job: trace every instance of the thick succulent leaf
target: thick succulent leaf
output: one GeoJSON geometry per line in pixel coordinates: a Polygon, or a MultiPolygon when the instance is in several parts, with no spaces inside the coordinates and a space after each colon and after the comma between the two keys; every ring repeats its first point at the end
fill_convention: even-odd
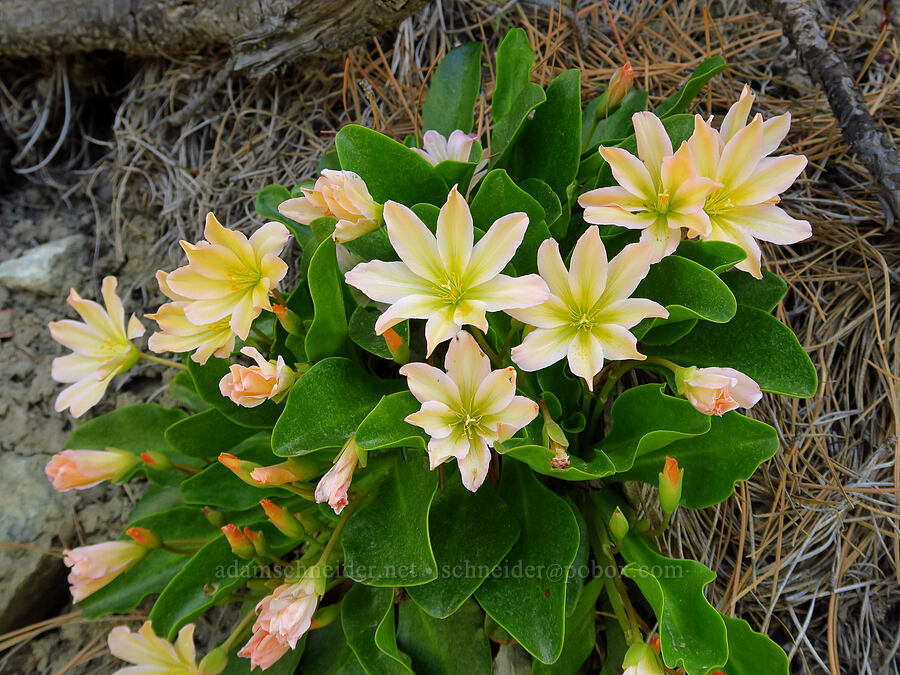
{"type": "Polygon", "coordinates": [[[307,279],[314,309],[314,317],[306,336],[305,351],[309,362],[314,363],[330,356],[342,355],[345,351],[348,334],[348,326],[343,297],[344,280],[336,259],[335,243],[330,239],[325,239],[318,247],[311,260],[307,279]]]}
{"type": "Polygon", "coordinates": [[[389,623],[389,632],[393,636],[394,628],[394,592],[392,588],[378,588],[355,583],[344,597],[341,610],[341,620],[346,640],[367,675],[393,675],[413,672],[409,665],[409,657],[398,651],[395,640],[393,645],[385,644],[389,634],[382,627],[389,623]],[[378,641],[379,633],[382,639],[378,641]]]}
{"type": "Polygon", "coordinates": [[[377,450],[400,447],[413,447],[425,450],[429,438],[421,428],[410,424],[404,421],[405,417],[419,410],[421,405],[409,391],[402,391],[383,397],[375,407],[360,424],[356,433],[356,443],[365,450],[377,450]]]}
{"type": "Polygon", "coordinates": [[[449,51],[440,62],[432,75],[429,89],[424,102],[422,114],[423,123],[425,130],[435,130],[447,137],[457,128],[467,133],[471,132],[474,124],[474,107],[481,88],[482,71],[481,66],[482,42],[467,42],[449,51]]]}
{"type": "MultiPolygon", "coordinates": [[[[388,360],[392,360],[392,356],[383,335],[376,335],[374,328],[375,324],[381,313],[377,308],[370,306],[356,308],[350,318],[348,327],[350,339],[358,346],[371,353],[388,360]]],[[[409,321],[403,321],[392,328],[407,344],[409,340],[409,321]]]]}
{"type": "Polygon", "coordinates": [[[191,412],[197,413],[208,409],[212,406],[202,398],[197,391],[196,386],[189,372],[181,371],[169,382],[168,389],[169,394],[191,412]]]}
{"type": "Polygon", "coordinates": [[[168,428],[165,433],[165,439],[173,448],[182,454],[201,458],[216,457],[221,452],[229,451],[242,441],[256,433],[255,429],[235,423],[216,409],[213,408],[180,420],[168,428]]]}
{"type": "Polygon", "coordinates": [[[502,159],[504,152],[521,130],[530,112],[545,101],[546,97],[542,88],[530,81],[530,75],[535,56],[524,29],[514,28],[507,33],[497,49],[496,64],[496,82],[492,98],[491,113],[495,123],[492,133],[490,147],[493,154],[502,159]]]}
{"type": "Polygon", "coordinates": [[[602,578],[594,578],[585,586],[573,611],[566,621],[565,640],[562,653],[556,662],[548,665],[537,660],[533,662],[532,671],[533,675],[577,675],[581,670],[582,666],[594,649],[597,637],[595,608],[598,596],[603,587],[602,578]]]}
{"type": "Polygon", "coordinates": [[[269,400],[254,408],[246,408],[235,404],[228,398],[222,395],[219,385],[220,381],[229,371],[231,362],[225,359],[211,358],[204,365],[200,365],[191,360],[186,361],[188,368],[200,396],[233,422],[245,426],[257,429],[271,428],[275,423],[283,407],[269,400]]]}
{"type": "Polygon", "coordinates": [[[747,621],[722,615],[726,627],[729,652],[728,660],[723,670],[729,675],[755,675],[762,672],[768,675],[789,675],[789,663],[784,650],[764,634],[753,631],[747,621]]]}
{"type": "Polygon", "coordinates": [[[156,404],[147,403],[120,408],[87,421],[76,428],[67,441],[65,447],[71,449],[103,450],[112,447],[137,454],[148,451],[152,451],[170,454],[174,451],[165,438],[166,428],[188,416],[183,411],[164,408],[156,404]]]}
{"type": "Polygon", "coordinates": [[[732,267],[746,258],[746,252],[738,246],[732,243],[715,241],[703,241],[686,239],[682,241],[676,250],[675,254],[683,258],[689,259],[700,264],[718,274],[732,267]]]}
{"type": "Polygon", "coordinates": [[[359,675],[365,673],[356,656],[352,651],[346,641],[340,618],[320,628],[310,631],[306,637],[300,672],[304,675],[359,675]]]}
{"type": "Polygon", "coordinates": [[[547,447],[534,444],[534,441],[526,439],[512,439],[508,441],[495,444],[495,448],[500,454],[511,457],[527,465],[536,472],[564,480],[572,481],[589,480],[606,476],[615,472],[615,466],[604,453],[596,453],[590,461],[586,461],[574,455],[570,455],[568,468],[562,469],[555,469],[550,462],[556,457],[554,452],[547,447]]]}
{"type": "Polygon", "coordinates": [[[449,617],[441,619],[430,616],[412,601],[400,605],[398,623],[397,640],[401,649],[411,657],[412,670],[419,675],[477,675],[491,672],[491,649],[483,630],[483,615],[476,602],[469,600],[449,617]]]}
{"type": "Polygon", "coordinates": [[[665,118],[678,113],[682,113],[689,108],[692,101],[711,78],[726,68],[727,64],[726,60],[720,56],[715,56],[706,59],[699,64],[689,79],[679,90],[659,104],[653,112],[659,117],[665,118]]]}
{"type": "Polygon", "coordinates": [[[570,617],[578,606],[588,572],[588,567],[590,555],[590,543],[588,526],[584,516],[576,505],[570,498],[566,498],[576,520],[579,530],[579,547],[572,565],[567,576],[566,599],[566,616],[570,617]]]}
{"type": "Polygon", "coordinates": [[[721,278],[731,289],[738,303],[760,309],[766,312],[772,312],[786,295],[788,288],[786,282],[776,275],[767,271],[762,272],[762,279],[757,280],[749,274],[741,270],[731,270],[721,274],[721,278]]]}
{"type": "Polygon", "coordinates": [[[633,114],[646,109],[649,96],[648,92],[640,89],[634,89],[625,96],[617,110],[607,117],[599,121],[590,139],[586,136],[591,131],[595,114],[602,97],[596,97],[585,107],[582,117],[582,145],[585,154],[592,154],[597,153],[599,145],[611,142],[616,143],[634,133],[632,118],[633,114]]]}

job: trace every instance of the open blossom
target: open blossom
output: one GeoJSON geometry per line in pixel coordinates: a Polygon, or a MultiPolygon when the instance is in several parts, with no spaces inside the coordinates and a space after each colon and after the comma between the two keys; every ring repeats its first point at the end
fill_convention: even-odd
{"type": "Polygon", "coordinates": [[[80,547],[64,551],[64,562],[71,570],[68,576],[71,593],[76,603],[106,585],[118,576],[132,567],[144,557],[148,551],[146,547],[131,541],[114,541],[80,547]]]}
{"type": "Polygon", "coordinates": [[[145,329],[133,313],[126,326],[124,307],[116,292],[117,280],[111,276],[103,278],[102,291],[106,309],[95,302],[84,299],[72,288],[67,301],[85,321],[66,320],[50,322],[49,329],[54,340],[72,350],[72,354],[55,358],[52,363],[52,378],[58,382],[73,383],[58,395],[54,409],[61,411],[68,408],[74,417],[78,417],[98,402],[114,376],[130,369],[139,358],[139,351],[129,341],[142,335],[145,329]]]}
{"type": "Polygon", "coordinates": [[[650,244],[630,244],[609,262],[597,226],[592,226],[580,237],[573,250],[569,270],[566,270],[556,240],[550,239],[543,242],[538,253],[539,272],[549,286],[551,294],[547,302],[532,308],[509,311],[514,318],[535,327],[511,353],[512,360],[526,371],[540,370],[566,357],[572,373],[585,380],[589,388],[593,389],[593,379],[601,369],[605,360],[645,359],[636,349],[636,339],[629,329],[648,317],[668,317],[667,309],[648,299],[630,297],[639,283],[648,274],[652,256],[650,244]]]}
{"type": "Polygon", "coordinates": [[[231,399],[235,404],[249,408],[256,407],[269,399],[274,398],[291,386],[295,379],[295,373],[285,363],[282,357],[278,356],[277,361],[267,361],[260,352],[252,347],[243,347],[240,352],[256,361],[255,366],[231,365],[229,373],[222,377],[219,387],[222,395],[231,399]]]}
{"type": "Polygon", "coordinates": [[[115,675],[205,675],[197,663],[193,636],[195,625],[191,624],[184,626],[179,632],[174,644],[158,636],[154,632],[150,621],[146,621],[137,632],[132,633],[130,629],[124,626],[118,626],[112,629],[108,637],[109,650],[114,656],[134,665],[116,671],[115,675]]]}
{"type": "Polygon", "coordinates": [[[736,266],[757,278],[761,278],[760,249],[756,239],[779,244],[792,244],[812,236],[808,221],[792,218],[776,205],[780,200],[779,195],[791,186],[808,163],[803,155],[771,156],[789,130],[791,116],[787,113],[765,121],[758,113],[748,125],[746,120],[755,97],[746,85],[739,100],[731,108],[717,131],[699,115],[695,117],[694,131],[688,142],[694,154],[699,175],[713,179],[720,187],[706,197],[704,209],[710,220],[710,230],[701,233],[701,239],[728,242],[740,246],[748,256],[736,266]]]}
{"type": "Polygon", "coordinates": [[[172,271],[165,280],[172,292],[189,300],[182,308],[188,321],[198,327],[213,324],[230,316],[229,325],[240,338],[246,339],[253,320],[264,310],[272,311],[269,295],[287,273],[287,265],[278,257],[291,235],[282,223],[272,222],[265,224],[248,238],[242,233],[223,227],[213,214],[208,213],[204,233],[206,239],[194,244],[184,241],[180,242],[187,255],[189,264],[172,271]]]}
{"type": "Polygon", "coordinates": [[[341,243],[351,241],[369,232],[379,229],[381,225],[382,206],[372,198],[363,179],[354,172],[325,169],[317,180],[314,188],[301,188],[305,196],[284,201],[278,207],[280,213],[286,217],[303,224],[308,225],[318,218],[327,216],[338,219],[333,235],[334,242],[341,243]]]}
{"type": "Polygon", "coordinates": [[[445,360],[446,372],[423,363],[409,363],[399,370],[407,377],[410,391],[422,404],[421,409],[405,418],[406,422],[423,428],[429,436],[428,453],[432,470],[449,458],[456,458],[465,487],[475,492],[485,480],[490,462],[490,449],[497,442],[505,441],[535,418],[539,407],[530,399],[516,395],[516,370],[511,367],[492,371],[490,361],[469,333],[461,330],[451,341],[445,360]]]}
{"type": "Polygon", "coordinates": [[[236,335],[230,326],[231,316],[229,315],[209,324],[197,325],[189,321],[185,313],[185,307],[191,303],[191,299],[177,294],[167,284],[169,273],[159,270],[156,276],[161,292],[174,302],[165,303],[155,313],[144,315],[158,323],[160,331],[152,333],[148,341],[148,348],[156,353],[169,352],[181,353],[195,350],[190,359],[199,364],[205,364],[211,356],[226,358],[233,352],[236,335]]]}
{"type": "Polygon", "coordinates": [[[672,144],[660,119],[650,112],[640,112],[633,115],[638,157],[634,156],[625,149],[601,146],[598,151],[608,163],[618,185],[598,188],[579,196],[579,204],[585,208],[584,218],[588,223],[617,225],[626,228],[643,230],[640,241],[650,243],[653,251],[652,262],[657,262],[674,251],[681,239],[682,228],[686,228],[688,237],[708,234],[710,230],[709,219],[703,208],[707,195],[718,187],[714,180],[697,174],[692,149],[685,143],[673,154],[672,144]]]}
{"type": "Polygon", "coordinates": [[[315,489],[315,499],[317,503],[327,502],[336,514],[340,514],[348,502],[347,493],[352,480],[353,473],[359,460],[359,448],[354,439],[350,439],[337,457],[335,463],[320,480],[315,489]]]}
{"type": "Polygon", "coordinates": [[[385,203],[384,215],[390,240],[401,261],[387,262],[376,260],[358,265],[345,276],[347,283],[359,289],[376,302],[389,303],[390,307],[376,320],[375,331],[379,335],[405,319],[427,319],[425,329],[428,355],[439,344],[453,336],[463,325],[470,324],[487,333],[488,327],[486,313],[533,306],[547,299],[548,291],[545,283],[535,274],[514,278],[499,273],[509,263],[523,238],[529,221],[525,213],[514,213],[499,218],[477,244],[473,246],[474,229],[470,210],[462,195],[453,187],[438,217],[436,237],[409,208],[395,202],[385,203]]]}
{"type": "Polygon", "coordinates": [[[720,416],[739,407],[750,408],[760,400],[762,395],[759,385],[752,379],[736,369],[715,367],[700,368],[692,367],[678,368],[675,372],[675,382],[678,393],[685,396],[696,409],[704,414],[720,416]]]}
{"type": "Polygon", "coordinates": [[[119,480],[129,473],[140,461],[136,456],[129,453],[116,451],[76,450],[65,450],[54,455],[45,467],[45,472],[56,490],[63,491],[74,489],[86,489],[97,485],[105,480],[119,480]]]}
{"type": "Polygon", "coordinates": [[[472,133],[468,134],[460,130],[455,130],[447,137],[434,130],[427,130],[423,136],[423,148],[412,148],[412,150],[422,156],[433,166],[445,161],[468,162],[474,140],[477,136],[472,133]]]}

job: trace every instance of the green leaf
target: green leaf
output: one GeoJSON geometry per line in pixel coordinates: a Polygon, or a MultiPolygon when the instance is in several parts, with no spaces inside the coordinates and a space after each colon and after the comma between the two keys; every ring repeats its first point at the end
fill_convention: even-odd
{"type": "Polygon", "coordinates": [[[309,227],[284,216],[278,210],[278,206],[283,202],[293,197],[285,186],[277,184],[272,184],[265,187],[257,193],[255,201],[255,211],[265,219],[280,222],[285,225],[294,236],[300,246],[305,251],[310,244],[316,242],[309,227]]]}
{"type": "Polygon", "coordinates": [[[546,91],[546,101],[536,109],[533,117],[525,123],[522,133],[510,147],[501,162],[517,182],[531,177],[547,182],[557,195],[565,196],[578,171],[581,152],[580,131],[581,127],[580,70],[574,69],[565,71],[555,78],[546,91]]]}
{"type": "Polygon", "coordinates": [[[603,587],[601,577],[593,579],[584,589],[572,614],[567,620],[563,650],[559,658],[554,664],[548,665],[535,660],[532,667],[532,675],[575,675],[580,672],[582,666],[594,649],[597,637],[596,632],[596,615],[595,608],[598,596],[603,587]]]}
{"type": "Polygon", "coordinates": [[[741,371],[756,381],[764,391],[802,398],[814,396],[818,385],[817,373],[808,355],[789,328],[763,310],[739,304],[735,317],[727,324],[701,322],[685,337],[668,346],[644,346],[644,354],[662,356],[683,365],[730,367],[741,371]]]}
{"type": "Polygon", "coordinates": [[[221,452],[230,450],[242,441],[256,433],[255,429],[235,423],[214,408],[180,420],[168,428],[165,433],[166,441],[179,452],[185,455],[204,458],[217,456],[221,452]]]}
{"type": "Polygon", "coordinates": [[[373,586],[412,586],[429,582],[437,578],[436,564],[429,540],[429,511],[437,486],[437,473],[430,471],[424,453],[416,453],[409,461],[400,460],[395,462],[388,476],[380,485],[373,499],[362,507],[348,519],[341,539],[345,556],[345,573],[355,580],[373,586]]]}
{"type": "Polygon", "coordinates": [[[476,167],[476,163],[472,162],[463,162],[448,160],[444,160],[435,166],[436,170],[441,176],[449,187],[456,186],[461,193],[465,194],[468,189],[476,167]]]}
{"type": "Polygon", "coordinates": [[[753,631],[746,621],[722,615],[726,627],[728,644],[728,660],[723,670],[729,675],[755,675],[760,672],[769,675],[789,675],[789,664],[786,653],[778,645],[765,635],[753,631]]]}
{"type": "Polygon", "coordinates": [[[589,480],[610,475],[615,472],[615,467],[607,456],[602,453],[596,453],[590,462],[570,454],[568,467],[564,469],[554,469],[551,463],[556,454],[547,447],[534,444],[534,440],[522,439],[512,439],[502,443],[496,443],[494,447],[498,453],[515,459],[527,465],[536,472],[564,480],[573,481],[589,480]]]}
{"type": "Polygon", "coordinates": [[[386,652],[378,643],[384,645],[388,637],[383,626],[390,624],[388,632],[393,633],[394,627],[393,588],[377,588],[360,584],[354,584],[344,597],[341,610],[341,621],[347,642],[363,668],[368,675],[390,675],[413,672],[409,666],[409,657],[399,652],[395,644],[386,646],[391,653],[386,652]],[[379,631],[383,639],[378,641],[379,631]]]}
{"type": "Polygon", "coordinates": [[[492,98],[491,113],[495,123],[493,128],[490,147],[493,154],[501,159],[504,152],[520,131],[529,113],[546,99],[543,89],[530,81],[531,68],[534,62],[534,52],[523,29],[515,28],[508,32],[498,47],[496,59],[496,83],[492,98]]]}
{"type": "Polygon", "coordinates": [[[576,520],[579,530],[579,547],[572,565],[567,576],[566,597],[566,616],[569,617],[577,607],[588,572],[588,566],[590,554],[590,544],[588,526],[583,514],[570,498],[566,498],[576,520]]]}
{"type": "Polygon", "coordinates": [[[684,471],[682,503],[685,507],[694,509],[705,508],[723,501],[732,494],[736,482],[749,479],[761,463],[771,458],[779,448],[776,430],[762,422],[745,417],[735,412],[730,412],[721,417],[710,417],[711,427],[706,434],[669,444],[663,449],[654,450],[637,456],[631,469],[615,478],[620,479],[641,480],[655,486],[667,455],[676,458],[684,471]]]}
{"type": "Polygon", "coordinates": [[[285,406],[285,411],[274,428],[271,444],[276,455],[287,456],[304,454],[327,448],[341,447],[354,433],[359,425],[384,396],[406,384],[398,380],[383,380],[367,373],[359,365],[347,359],[334,357],[325,359],[317,363],[292,387],[285,406]]]}
{"type": "Polygon", "coordinates": [[[746,254],[743,249],[736,245],[728,242],[691,240],[687,239],[682,241],[676,250],[676,255],[692,260],[700,264],[718,274],[740,262],[746,258],[746,254]]]}
{"type": "Polygon", "coordinates": [[[342,127],[335,137],[335,143],[343,169],[353,171],[364,180],[373,199],[381,203],[392,200],[410,207],[420,202],[441,205],[446,201],[448,189],[442,178],[428,161],[407,147],[373,130],[353,124],[342,127]]]}
{"type": "Polygon", "coordinates": [[[481,66],[482,42],[468,42],[453,49],[440,61],[431,78],[429,90],[424,101],[422,116],[424,129],[437,131],[446,137],[458,129],[470,133],[474,124],[474,108],[481,86],[482,73],[481,66]]]}
{"type": "Polygon", "coordinates": [[[518,538],[520,529],[515,515],[488,483],[472,494],[462,485],[455,470],[451,473],[445,464],[444,475],[444,488],[438,492],[431,507],[429,527],[438,576],[433,582],[407,588],[410,597],[428,614],[437,618],[445,618],[457,611],[508,553],[518,538]]]}
{"type": "Polygon", "coordinates": [[[201,412],[211,407],[197,392],[194,382],[190,374],[186,371],[180,371],[169,383],[168,388],[169,394],[191,412],[201,412]]]}
{"type": "Polygon", "coordinates": [[[476,592],[477,600],[489,615],[502,626],[530,653],[544,663],[553,663],[561,653],[564,639],[566,578],[579,546],[579,529],[571,510],[567,503],[538,482],[534,474],[519,462],[503,461],[500,494],[518,517],[522,534],[509,553],[476,592]]]}
{"type": "Polygon", "coordinates": [[[541,180],[536,178],[529,178],[519,182],[519,187],[539,202],[544,211],[545,216],[544,221],[551,224],[558,220],[562,214],[562,206],[559,197],[548,184],[541,180]]]}
{"type": "Polygon", "coordinates": [[[758,308],[768,313],[772,312],[786,295],[788,288],[787,284],[779,276],[764,270],[761,279],[756,279],[751,275],[741,270],[732,270],[721,274],[721,279],[726,283],[733,293],[739,304],[758,308]]]}
{"type": "Polygon", "coordinates": [[[307,634],[305,647],[301,664],[301,672],[305,675],[356,675],[360,673],[365,673],[346,641],[340,620],[336,620],[322,627],[311,631],[307,634]]]}
{"type": "Polygon", "coordinates": [[[170,454],[174,450],[165,439],[166,428],[187,416],[183,411],[164,408],[156,404],[147,403],[124,407],[92,419],[80,425],[70,436],[65,446],[68,449],[78,449],[101,450],[111,447],[138,454],[148,451],[152,451],[170,454]]]}
{"type": "MultiPolygon", "coordinates": [[[[350,318],[348,327],[350,339],[358,346],[365,350],[382,358],[389,360],[393,359],[383,335],[376,335],[374,327],[376,322],[381,313],[378,309],[372,306],[356,308],[350,318]]],[[[392,327],[407,344],[409,340],[409,321],[404,321],[392,327]]]]}
{"type": "Polygon", "coordinates": [[[169,486],[151,485],[147,491],[137,502],[129,515],[129,522],[169,510],[183,505],[179,486],[169,486]]]}
{"type": "Polygon", "coordinates": [[[245,426],[258,429],[271,428],[277,420],[281,411],[281,407],[271,401],[267,401],[259,406],[252,408],[247,408],[236,405],[228,398],[222,395],[219,385],[220,381],[229,371],[231,362],[225,359],[211,358],[202,366],[189,359],[185,361],[200,396],[233,422],[245,426]]]}
{"type": "Polygon", "coordinates": [[[644,344],[657,345],[666,345],[671,344],[685,336],[697,325],[698,319],[674,322],[663,322],[650,328],[648,332],[644,334],[640,341],[644,344]]]}
{"type": "Polygon", "coordinates": [[[585,149],[585,154],[595,154],[601,143],[622,139],[634,133],[632,118],[634,113],[646,110],[649,96],[647,91],[637,89],[633,89],[625,97],[617,110],[607,117],[599,121],[590,139],[586,136],[591,130],[595,113],[602,97],[596,97],[587,105],[582,116],[582,145],[585,149]]]}
{"type": "Polygon", "coordinates": [[[551,235],[545,221],[545,212],[540,203],[514,183],[505,170],[496,168],[484,178],[471,204],[471,211],[475,225],[486,230],[500,217],[516,212],[524,212],[528,215],[529,223],[522,242],[512,260],[513,265],[519,274],[533,273],[537,271],[537,251],[541,243],[551,235]]]}
{"type": "Polygon", "coordinates": [[[420,609],[415,603],[409,602],[400,605],[397,637],[399,645],[410,657],[413,672],[423,675],[475,675],[491,672],[491,649],[483,628],[483,615],[475,601],[468,601],[450,617],[441,619],[432,617],[420,609]]]}
{"type": "Polygon", "coordinates": [[[404,421],[407,416],[419,410],[421,405],[409,391],[402,391],[383,397],[376,406],[359,425],[356,434],[356,443],[364,450],[377,450],[401,447],[414,447],[425,451],[429,437],[421,428],[411,425],[404,421]]]}
{"type": "Polygon", "coordinates": [[[725,69],[728,63],[722,56],[715,56],[706,59],[700,63],[686,83],[675,93],[659,104],[654,111],[657,116],[663,119],[687,110],[693,100],[704,86],[712,77],[725,69]]]}
{"type": "Polygon", "coordinates": [[[309,362],[314,363],[330,356],[343,354],[348,336],[348,326],[343,297],[343,275],[338,266],[334,241],[328,237],[320,243],[310,262],[308,277],[308,283],[314,309],[314,318],[308,330],[305,345],[305,350],[309,362]]]}
{"type": "Polygon", "coordinates": [[[371,261],[376,259],[386,261],[395,261],[399,259],[391,243],[385,227],[381,227],[378,229],[367,233],[357,238],[343,244],[349,251],[360,258],[365,261],[371,261]]]}
{"type": "MultiPolygon", "coordinates": [[[[293,675],[299,663],[305,652],[306,635],[297,644],[296,648],[288,651],[265,671],[267,675],[293,675]]],[[[253,675],[250,658],[238,657],[237,653],[243,648],[243,644],[238,644],[233,648],[228,657],[227,665],[220,675],[253,675]]]]}

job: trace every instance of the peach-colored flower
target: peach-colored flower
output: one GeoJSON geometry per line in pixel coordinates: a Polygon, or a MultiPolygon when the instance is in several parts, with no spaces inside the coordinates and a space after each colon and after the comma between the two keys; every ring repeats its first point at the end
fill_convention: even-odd
{"type": "Polygon", "coordinates": [[[809,221],[794,219],[777,206],[782,192],[789,188],[806,166],[807,160],[801,155],[768,156],[777,149],[789,129],[791,116],[787,113],[765,121],[758,113],[748,125],[747,118],[755,97],[745,84],[740,99],[731,108],[717,131],[699,115],[695,117],[694,131],[688,143],[692,150],[699,175],[715,180],[719,187],[706,197],[704,209],[710,220],[710,230],[700,233],[702,239],[733,243],[744,249],[748,256],[736,266],[757,278],[761,278],[761,253],[757,240],[781,244],[792,244],[812,236],[809,221]]]}
{"type": "Polygon", "coordinates": [[[566,357],[572,373],[584,379],[589,388],[593,389],[593,380],[606,360],[645,359],[636,349],[636,337],[628,330],[647,317],[665,317],[669,314],[664,307],[648,299],[630,297],[639,283],[648,274],[651,262],[651,246],[645,243],[631,244],[609,262],[597,226],[591,226],[578,240],[573,250],[569,270],[566,270],[556,240],[550,239],[543,242],[538,253],[538,269],[550,288],[551,295],[545,303],[532,308],[507,311],[515,318],[535,327],[511,353],[512,360],[525,371],[541,370],[566,357]]]}
{"type": "Polygon", "coordinates": [[[230,398],[235,404],[249,408],[255,407],[270,399],[277,398],[291,386],[295,379],[295,373],[285,363],[282,357],[278,356],[277,361],[267,361],[260,352],[252,347],[243,347],[241,353],[251,358],[257,363],[253,366],[231,365],[230,370],[220,381],[220,390],[223,396],[230,398]]]}
{"type": "Polygon", "coordinates": [[[102,291],[106,309],[95,302],[81,298],[72,288],[67,301],[85,321],[66,320],[50,322],[49,327],[53,339],[69,349],[74,353],[55,358],[52,364],[52,378],[58,382],[74,383],[62,391],[56,399],[55,408],[58,412],[69,408],[72,415],[77,418],[99,401],[114,376],[130,369],[139,358],[139,351],[129,341],[142,335],[145,329],[133,313],[126,326],[123,303],[116,293],[117,281],[113,276],[103,278],[102,291]]]}
{"type": "Polygon", "coordinates": [[[115,578],[132,567],[146,555],[148,549],[140,544],[128,541],[114,541],[80,547],[64,551],[64,563],[71,568],[68,578],[73,599],[76,603],[109,583],[115,578]]]}
{"type": "Polygon", "coordinates": [[[677,369],[674,374],[676,386],[678,393],[685,396],[696,409],[704,414],[720,416],[739,407],[750,408],[760,400],[762,395],[759,385],[752,379],[736,369],[715,367],[699,368],[691,366],[677,369]]]}
{"type": "Polygon", "coordinates": [[[264,310],[271,310],[269,295],[287,273],[287,265],[278,257],[290,237],[287,227],[277,222],[266,223],[248,238],[243,233],[223,227],[213,214],[208,213],[204,233],[206,239],[194,244],[181,240],[181,245],[187,255],[189,264],[172,271],[165,280],[169,287],[177,295],[189,299],[183,308],[187,321],[199,327],[213,324],[230,316],[229,325],[240,338],[246,339],[253,320],[264,310]]]}
{"type": "Polygon", "coordinates": [[[63,491],[93,487],[105,480],[119,480],[129,473],[140,461],[134,454],[116,451],[76,450],[65,450],[52,456],[45,468],[45,472],[56,490],[63,491]]]}
{"type": "Polygon", "coordinates": [[[118,626],[112,629],[108,637],[109,650],[116,657],[135,665],[117,670],[114,675],[204,675],[204,671],[197,665],[193,635],[195,626],[191,623],[181,628],[174,644],[156,635],[153,631],[151,621],[146,621],[137,632],[133,633],[126,626],[118,626]]]}
{"type": "Polygon", "coordinates": [[[336,458],[334,464],[319,481],[315,490],[315,499],[317,503],[327,502],[337,515],[348,505],[348,490],[351,483],[353,474],[359,461],[359,447],[352,437],[336,458]]]}
{"type": "Polygon", "coordinates": [[[526,213],[514,213],[499,218],[474,247],[474,229],[470,209],[462,196],[454,186],[439,214],[436,237],[408,207],[390,201],[385,204],[384,216],[390,241],[402,261],[388,262],[376,260],[358,265],[344,276],[348,284],[359,289],[374,301],[391,304],[374,325],[378,335],[402,321],[408,319],[427,319],[425,328],[428,356],[440,342],[448,340],[465,324],[474,325],[484,332],[488,330],[486,313],[533,306],[546,300],[548,292],[545,282],[534,274],[513,278],[499,273],[512,258],[523,239],[529,221],[526,213]]]}
{"type": "Polygon", "coordinates": [[[681,239],[681,228],[686,228],[689,237],[710,232],[709,219],[703,208],[707,195],[719,186],[712,179],[698,175],[691,148],[685,143],[673,154],[672,144],[662,123],[652,112],[638,112],[633,115],[638,157],[621,148],[600,146],[599,152],[609,164],[618,186],[597,188],[579,196],[579,204],[585,208],[584,218],[588,223],[617,225],[626,228],[643,230],[640,241],[652,244],[653,262],[657,262],[674,251],[681,239]]]}
{"type": "Polygon", "coordinates": [[[427,160],[430,164],[435,165],[445,161],[468,162],[472,146],[477,135],[472,133],[468,134],[460,130],[455,130],[447,137],[434,130],[427,130],[423,136],[423,148],[412,148],[412,150],[427,160]]]}
{"type": "Polygon", "coordinates": [[[174,302],[165,303],[155,313],[144,315],[158,323],[160,331],[152,333],[148,341],[148,348],[155,353],[170,352],[180,353],[196,350],[191,356],[192,360],[202,365],[212,356],[223,358],[229,357],[233,351],[236,335],[230,325],[231,315],[209,324],[197,325],[189,321],[185,313],[185,307],[193,301],[176,293],[169,287],[167,280],[169,273],[162,271],[157,271],[156,276],[160,291],[174,302]]]}
{"type": "Polygon", "coordinates": [[[275,636],[262,629],[254,631],[249,642],[238,652],[238,656],[251,659],[251,670],[258,668],[266,670],[277,662],[291,648],[287,644],[281,641],[275,636]]]}
{"type": "Polygon", "coordinates": [[[305,196],[284,201],[278,207],[280,213],[286,217],[306,225],[321,217],[332,217],[338,219],[333,235],[335,243],[348,242],[381,227],[381,218],[382,206],[372,198],[363,179],[354,172],[325,169],[317,180],[314,188],[301,188],[305,196]]]}
{"type": "Polygon", "coordinates": [[[446,372],[423,363],[410,363],[400,368],[400,374],[407,376],[409,389],[422,404],[421,409],[405,418],[406,422],[423,428],[429,436],[428,453],[432,470],[451,457],[456,458],[465,488],[475,492],[485,480],[490,462],[490,449],[497,442],[505,441],[535,418],[539,408],[531,399],[516,395],[516,370],[511,367],[492,371],[490,361],[469,333],[460,330],[451,341],[445,359],[446,372]]]}

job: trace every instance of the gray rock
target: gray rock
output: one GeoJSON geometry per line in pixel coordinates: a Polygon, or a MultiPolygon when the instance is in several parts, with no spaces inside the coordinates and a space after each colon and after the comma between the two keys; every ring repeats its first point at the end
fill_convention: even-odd
{"type": "Polygon", "coordinates": [[[67,289],[63,288],[67,279],[82,263],[86,252],[88,239],[80,234],[74,234],[30,249],[20,256],[0,263],[0,283],[14,290],[22,290],[50,295],[64,295],[67,289]]]}

